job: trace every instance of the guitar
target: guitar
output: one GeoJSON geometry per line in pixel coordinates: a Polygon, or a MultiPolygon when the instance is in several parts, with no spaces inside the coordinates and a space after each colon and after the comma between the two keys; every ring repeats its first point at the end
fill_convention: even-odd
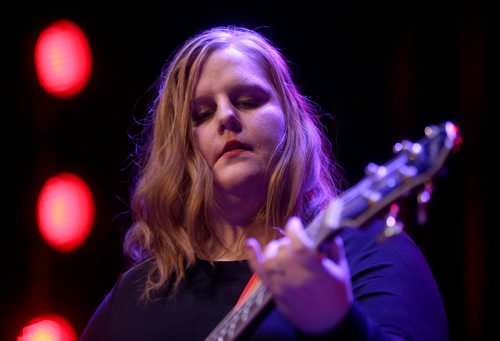
{"type": "MultiPolygon", "coordinates": [[[[443,166],[451,152],[457,150],[462,140],[458,133],[458,127],[449,121],[438,125],[427,126],[424,131],[425,135],[415,143],[406,140],[394,145],[395,157],[383,165],[368,164],[366,168],[366,176],[354,186],[350,188],[337,198],[333,199],[329,204],[306,228],[306,232],[318,249],[322,247],[343,228],[356,228],[360,227],[371,218],[398,199],[408,194],[418,186],[428,184],[443,166]],[[341,204],[340,218],[338,212],[339,200],[341,204]]],[[[272,295],[263,284],[259,284],[241,305],[231,311],[204,340],[207,341],[226,341],[235,340],[243,334],[264,312],[272,307],[272,295]]],[[[387,219],[383,238],[389,237],[401,231],[401,226],[393,219],[387,219]]],[[[427,202],[429,191],[424,190],[418,199],[423,203],[427,202]]]]}

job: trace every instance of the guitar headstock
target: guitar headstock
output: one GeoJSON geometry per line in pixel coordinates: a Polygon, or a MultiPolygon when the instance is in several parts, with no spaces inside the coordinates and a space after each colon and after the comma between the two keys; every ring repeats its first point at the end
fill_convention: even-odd
{"type": "MultiPolygon", "coordinates": [[[[328,207],[307,227],[308,234],[318,246],[339,229],[345,227],[359,227],[382,210],[398,199],[408,195],[412,190],[421,185],[425,188],[417,198],[425,204],[432,190],[431,181],[443,166],[451,153],[459,148],[462,140],[456,125],[449,121],[438,125],[429,125],[424,130],[424,136],[416,142],[405,140],[394,145],[393,150],[396,156],[380,166],[370,162],[365,169],[366,176],[359,182],[330,203],[328,207]],[[331,217],[339,205],[338,201],[341,201],[341,211],[340,216],[333,224],[331,217]]],[[[394,214],[396,209],[392,207],[389,214],[394,214]]],[[[398,226],[394,225],[394,233],[398,231],[398,226]]]]}

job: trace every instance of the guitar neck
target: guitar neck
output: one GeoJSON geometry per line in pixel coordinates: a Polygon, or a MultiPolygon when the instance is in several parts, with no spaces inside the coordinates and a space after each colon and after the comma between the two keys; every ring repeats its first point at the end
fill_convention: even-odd
{"type": "Polygon", "coordinates": [[[247,300],[237,309],[235,309],[225,317],[209,335],[205,339],[205,341],[225,341],[236,340],[253,323],[257,323],[258,317],[262,315],[265,310],[272,308],[273,304],[272,296],[269,290],[259,282],[259,283],[247,300]]]}

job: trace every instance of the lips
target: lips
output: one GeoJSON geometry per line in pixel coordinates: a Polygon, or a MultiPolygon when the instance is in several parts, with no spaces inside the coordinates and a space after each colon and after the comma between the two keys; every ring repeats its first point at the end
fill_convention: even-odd
{"type": "Polygon", "coordinates": [[[237,140],[231,140],[226,142],[221,152],[218,157],[219,158],[223,156],[225,154],[229,152],[236,151],[251,151],[252,147],[249,145],[244,143],[237,140]]]}

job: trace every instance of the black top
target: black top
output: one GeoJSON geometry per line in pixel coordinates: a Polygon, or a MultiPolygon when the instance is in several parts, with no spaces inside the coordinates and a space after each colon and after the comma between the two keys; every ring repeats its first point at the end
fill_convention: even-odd
{"type": "MultiPolygon", "coordinates": [[[[440,294],[425,258],[409,236],[404,232],[381,243],[377,242],[376,236],[382,226],[378,224],[366,229],[345,229],[341,232],[351,273],[355,302],[349,314],[338,327],[319,338],[334,340],[385,340],[393,333],[407,340],[448,340],[447,322],[440,294]]],[[[139,299],[150,264],[149,260],[135,266],[121,276],[96,311],[81,337],[81,341],[102,340],[203,340],[230,311],[236,303],[252,273],[246,261],[215,262],[214,268],[208,262],[200,260],[187,273],[186,279],[182,281],[177,294],[171,299],[162,296],[145,304],[139,299]]],[[[249,333],[248,340],[289,340],[314,338],[302,334],[287,321],[276,309],[272,309],[258,326],[249,333]]]]}

